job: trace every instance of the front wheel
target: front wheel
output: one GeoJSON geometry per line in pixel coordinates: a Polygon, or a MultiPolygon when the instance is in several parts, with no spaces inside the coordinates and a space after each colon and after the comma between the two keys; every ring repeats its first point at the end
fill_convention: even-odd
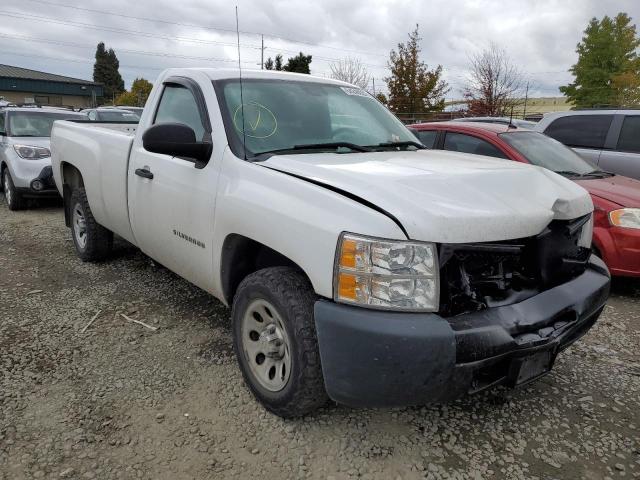
{"type": "Polygon", "coordinates": [[[255,272],[243,280],[235,294],[232,311],[234,348],[243,377],[254,395],[269,411],[286,418],[305,415],[324,405],[328,399],[325,391],[314,321],[313,310],[316,297],[308,280],[299,270],[288,267],[272,267],[255,272]]]}
{"type": "Polygon", "coordinates": [[[86,262],[93,262],[103,260],[108,256],[112,248],[113,240],[113,233],[96,222],[91,211],[84,188],[79,188],[73,191],[70,201],[71,226],[73,239],[77,254],[80,259],[86,262]]]}
{"type": "Polygon", "coordinates": [[[16,189],[10,174],[8,168],[4,168],[2,176],[2,184],[5,197],[9,210],[14,211],[20,210],[25,208],[25,201],[21,195],[16,189]]]}

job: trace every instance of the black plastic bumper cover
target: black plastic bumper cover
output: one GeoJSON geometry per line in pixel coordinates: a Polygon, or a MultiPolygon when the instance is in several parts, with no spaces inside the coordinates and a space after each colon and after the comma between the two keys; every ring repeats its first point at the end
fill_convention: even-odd
{"type": "Polygon", "coordinates": [[[315,318],[325,384],[329,396],[336,402],[358,407],[397,406],[446,401],[499,384],[515,385],[535,380],[523,374],[524,365],[539,367],[546,373],[552,366],[557,354],[588,331],[600,315],[609,293],[610,277],[602,261],[593,255],[586,271],[574,279],[519,303],[448,318],[429,313],[401,313],[378,311],[338,304],[325,300],[316,301],[315,318]]]}

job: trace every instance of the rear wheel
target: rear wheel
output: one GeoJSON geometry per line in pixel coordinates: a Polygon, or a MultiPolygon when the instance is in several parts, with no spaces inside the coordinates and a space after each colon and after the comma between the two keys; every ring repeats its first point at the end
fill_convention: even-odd
{"type": "Polygon", "coordinates": [[[255,397],[270,411],[285,418],[305,415],[325,404],[328,399],[325,391],[313,315],[313,308],[316,298],[308,279],[296,269],[288,267],[271,267],[251,274],[241,283],[234,298],[232,314],[233,324],[234,349],[244,378],[255,397]]]}
{"type": "Polygon", "coordinates": [[[73,191],[70,201],[71,225],[73,239],[77,254],[81,260],[91,262],[103,260],[108,256],[111,251],[113,242],[113,233],[96,222],[91,211],[84,188],[79,188],[73,191]]]}
{"type": "Polygon", "coordinates": [[[17,192],[10,174],[8,168],[4,168],[2,175],[2,184],[5,197],[9,210],[14,211],[24,209],[26,205],[26,202],[19,192],[17,192]]]}

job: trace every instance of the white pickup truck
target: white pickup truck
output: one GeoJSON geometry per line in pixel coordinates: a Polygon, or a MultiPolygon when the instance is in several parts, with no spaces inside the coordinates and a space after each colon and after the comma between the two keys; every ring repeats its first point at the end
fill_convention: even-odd
{"type": "Polygon", "coordinates": [[[558,353],[585,333],[599,317],[608,295],[610,279],[605,265],[591,253],[592,205],[589,195],[579,186],[547,170],[517,163],[456,153],[427,150],[385,107],[361,89],[335,80],[278,72],[243,72],[208,69],[170,69],[159,75],[135,133],[121,131],[123,125],[55,121],[51,142],[54,179],[65,200],[65,218],[80,258],[88,262],[106,259],[115,233],[139,247],[143,252],[231,307],[231,324],[238,363],[250,390],[267,409],[284,417],[303,415],[326,403],[328,399],[354,406],[403,405],[445,401],[499,384],[514,386],[525,384],[549,372],[558,353]]]}

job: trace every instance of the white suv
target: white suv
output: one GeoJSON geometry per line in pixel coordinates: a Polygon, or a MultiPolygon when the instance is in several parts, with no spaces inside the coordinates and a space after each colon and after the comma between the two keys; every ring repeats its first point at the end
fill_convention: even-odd
{"type": "Polygon", "coordinates": [[[58,193],[54,184],[51,171],[50,134],[54,120],[86,119],[86,115],[58,109],[7,107],[0,110],[0,168],[1,188],[4,192],[7,203],[10,210],[18,210],[24,208],[26,198],[35,197],[57,197],[58,193]]]}

